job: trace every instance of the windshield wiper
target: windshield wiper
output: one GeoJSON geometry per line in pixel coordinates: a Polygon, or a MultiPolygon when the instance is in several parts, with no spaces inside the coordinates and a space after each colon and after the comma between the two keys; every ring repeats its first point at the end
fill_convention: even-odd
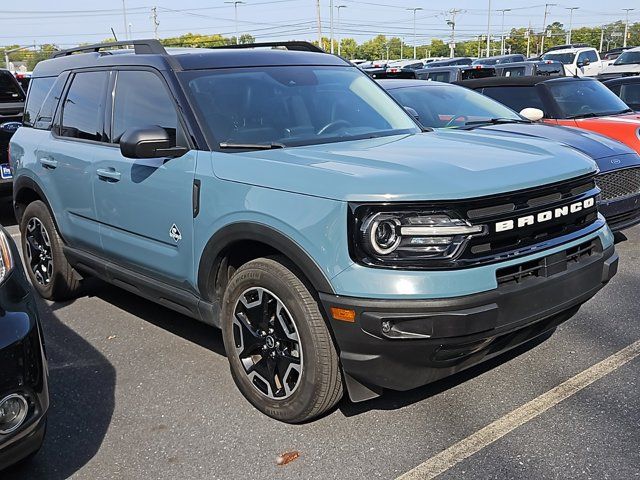
{"type": "Polygon", "coordinates": [[[591,118],[600,116],[603,114],[598,114],[593,112],[589,112],[589,113],[578,114],[576,115],[565,117],[568,119],[572,119],[591,118]]]}
{"type": "Polygon", "coordinates": [[[522,119],[506,118],[493,118],[489,119],[475,121],[471,121],[465,122],[464,126],[492,125],[514,123],[518,123],[527,124],[532,123],[531,121],[522,119]]]}
{"type": "Polygon", "coordinates": [[[287,146],[281,143],[272,142],[268,144],[233,143],[223,142],[219,144],[219,149],[247,149],[264,150],[285,148],[287,146]]]}

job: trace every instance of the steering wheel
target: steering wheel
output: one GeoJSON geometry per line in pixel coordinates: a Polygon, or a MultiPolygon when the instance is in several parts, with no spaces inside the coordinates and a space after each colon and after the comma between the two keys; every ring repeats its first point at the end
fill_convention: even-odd
{"type": "Polygon", "coordinates": [[[331,131],[337,130],[341,127],[350,127],[351,123],[345,120],[336,120],[327,124],[320,129],[317,133],[317,135],[322,135],[331,131]]]}
{"type": "Polygon", "coordinates": [[[466,122],[468,119],[469,118],[465,115],[456,115],[448,121],[444,128],[447,128],[453,126],[456,122],[458,119],[463,120],[466,122]]]}

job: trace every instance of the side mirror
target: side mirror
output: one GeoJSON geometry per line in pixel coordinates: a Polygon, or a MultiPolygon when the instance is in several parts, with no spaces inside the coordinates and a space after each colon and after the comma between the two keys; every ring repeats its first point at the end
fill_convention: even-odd
{"type": "Polygon", "coordinates": [[[544,117],[544,113],[542,110],[535,108],[526,108],[522,110],[521,109],[520,115],[531,121],[535,122],[539,121],[544,117]]]}
{"type": "Polygon", "coordinates": [[[121,136],[119,144],[122,155],[127,158],[138,159],[165,157],[174,158],[184,155],[189,149],[175,146],[175,140],[173,140],[165,129],[157,126],[147,126],[127,129],[121,136]]]}
{"type": "Polygon", "coordinates": [[[411,107],[405,106],[404,107],[405,111],[411,115],[414,119],[419,120],[419,115],[417,111],[411,107]]]}

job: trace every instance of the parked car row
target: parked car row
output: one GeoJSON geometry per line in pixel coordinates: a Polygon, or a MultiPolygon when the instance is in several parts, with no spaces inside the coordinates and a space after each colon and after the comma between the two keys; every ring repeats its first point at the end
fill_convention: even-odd
{"type": "MultiPolygon", "coordinates": [[[[382,395],[385,389],[405,391],[451,375],[547,334],[570,318],[616,274],[618,261],[612,232],[640,222],[640,156],[622,143],[590,132],[533,122],[489,97],[460,86],[411,79],[376,82],[351,63],[305,42],[267,43],[205,49],[166,49],[154,39],[83,46],[60,52],[35,66],[20,126],[12,137],[9,150],[15,211],[27,275],[39,296],[55,302],[79,296],[84,279],[94,276],[221,329],[232,378],[246,399],[264,414],[288,423],[306,422],[332,409],[345,393],[355,403],[382,395]]],[[[0,371],[0,469],[35,452],[42,441],[47,409],[46,364],[36,309],[10,237],[0,232],[0,358],[29,358],[0,371]]],[[[623,109],[614,93],[594,80],[578,79],[572,90],[586,89],[572,101],[568,93],[556,104],[582,112],[587,107],[623,109]]],[[[437,65],[424,69],[469,68],[477,73],[500,65],[437,65]]],[[[461,81],[484,92],[497,78],[461,81]]],[[[557,85],[535,82],[529,86],[545,92],[557,85]]],[[[398,75],[415,64],[396,65],[398,75]]],[[[575,79],[544,79],[561,85],[575,79]]]]}

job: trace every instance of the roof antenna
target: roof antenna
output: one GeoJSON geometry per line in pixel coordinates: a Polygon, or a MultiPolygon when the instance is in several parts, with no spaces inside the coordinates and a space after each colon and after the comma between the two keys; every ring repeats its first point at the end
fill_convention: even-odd
{"type": "Polygon", "coordinates": [[[115,32],[113,28],[114,27],[111,27],[111,31],[113,35],[115,41],[117,42],[118,40],[115,32]]]}

